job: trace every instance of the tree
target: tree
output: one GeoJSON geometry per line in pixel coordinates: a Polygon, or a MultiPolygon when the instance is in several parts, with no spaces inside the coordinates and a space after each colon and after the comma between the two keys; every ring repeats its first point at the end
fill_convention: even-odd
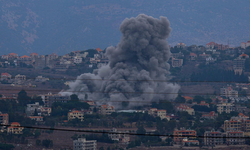
{"type": "Polygon", "coordinates": [[[77,95],[76,94],[72,94],[70,97],[71,101],[79,101],[79,99],[77,95]]]}
{"type": "Polygon", "coordinates": [[[37,139],[36,141],[36,145],[39,146],[41,145],[41,140],[37,139]]]}
{"type": "Polygon", "coordinates": [[[42,141],[42,146],[45,146],[46,148],[53,147],[53,141],[48,139],[46,139],[42,141]]]}
{"type": "Polygon", "coordinates": [[[136,132],[137,134],[142,135],[146,134],[146,131],[143,126],[139,126],[136,132]]]}
{"type": "Polygon", "coordinates": [[[177,97],[175,100],[176,103],[185,103],[185,101],[186,101],[184,97],[182,97],[179,93],[177,97]]]}
{"type": "Polygon", "coordinates": [[[27,94],[28,93],[24,90],[22,90],[18,93],[18,97],[17,98],[21,106],[26,106],[24,105],[28,104],[31,99],[27,94]]]}

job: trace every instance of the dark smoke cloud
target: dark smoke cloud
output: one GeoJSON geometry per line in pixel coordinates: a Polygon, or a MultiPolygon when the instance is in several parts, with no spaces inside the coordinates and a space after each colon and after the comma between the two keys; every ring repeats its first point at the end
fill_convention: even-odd
{"type": "MultiPolygon", "coordinates": [[[[168,38],[171,31],[170,24],[166,17],[160,17],[160,19],[155,18],[142,14],[135,18],[125,19],[121,24],[120,29],[122,36],[119,44],[115,47],[112,46],[107,48],[105,54],[109,59],[109,64],[97,70],[95,70],[93,74],[87,73],[78,76],[76,81],[70,84],[70,91],[75,91],[73,92],[83,99],[86,92],[89,99],[100,100],[99,102],[103,102],[111,104],[121,108],[121,103],[113,102],[114,101],[129,101],[129,107],[133,106],[144,105],[143,101],[158,101],[161,99],[173,99],[178,95],[170,93],[177,93],[180,87],[178,85],[167,82],[169,79],[169,70],[170,66],[167,62],[170,57],[170,50],[166,39],[168,38]],[[165,80],[166,82],[153,81],[155,80],[165,80]],[[94,80],[91,79],[103,79],[105,80],[94,80]],[[165,94],[155,94],[157,93],[167,93],[165,94]],[[86,79],[90,79],[92,80],[84,80],[86,79]]],[[[64,92],[61,94],[72,94],[69,92],[64,92]]]]}

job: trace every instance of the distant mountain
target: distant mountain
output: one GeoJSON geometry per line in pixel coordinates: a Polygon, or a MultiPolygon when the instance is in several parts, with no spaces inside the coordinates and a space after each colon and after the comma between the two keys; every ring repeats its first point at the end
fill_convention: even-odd
{"type": "Polygon", "coordinates": [[[148,0],[108,0],[110,1],[96,0],[87,1],[67,0],[0,0],[0,55],[14,52],[21,55],[36,52],[40,54],[48,54],[54,52],[58,54],[63,54],[72,51],[99,47],[103,49],[111,45],[115,45],[119,42],[121,34],[118,27],[125,18],[136,17],[138,14],[143,13],[159,18],[159,16],[166,16],[170,21],[172,29],[171,37],[168,40],[170,45],[174,45],[179,42],[183,42],[188,45],[192,44],[203,45],[211,41],[226,44],[229,39],[231,45],[236,46],[245,41],[250,40],[250,21],[249,17],[250,11],[250,1],[248,0],[163,0],[158,0],[154,1],[148,0]]]}

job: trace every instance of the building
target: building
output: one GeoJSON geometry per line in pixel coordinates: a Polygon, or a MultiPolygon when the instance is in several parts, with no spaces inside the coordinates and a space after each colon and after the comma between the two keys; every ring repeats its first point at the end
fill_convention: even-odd
{"type": "Polygon", "coordinates": [[[82,63],[82,57],[80,57],[76,56],[75,58],[74,56],[74,63],[78,64],[82,63]]]}
{"type": "Polygon", "coordinates": [[[172,67],[181,67],[183,64],[183,59],[178,59],[172,58],[172,67]]]}
{"type": "Polygon", "coordinates": [[[204,114],[203,113],[202,118],[210,119],[214,119],[219,115],[213,111],[212,111],[208,114],[204,114]]]}
{"type": "Polygon", "coordinates": [[[41,115],[46,116],[50,116],[51,112],[52,112],[51,107],[42,107],[40,108],[41,112],[41,115]]]}
{"type": "Polygon", "coordinates": [[[230,87],[224,88],[226,87],[220,88],[220,94],[221,96],[230,97],[238,97],[238,91],[234,90],[229,86],[230,87]]]}
{"type": "Polygon", "coordinates": [[[186,105],[183,104],[179,105],[177,108],[176,106],[177,111],[185,111],[189,113],[187,114],[194,115],[195,115],[195,113],[194,109],[186,105]]]}
{"type": "Polygon", "coordinates": [[[220,115],[222,112],[229,113],[235,110],[235,105],[231,103],[223,103],[221,104],[217,104],[217,111],[220,115]]]}
{"type": "Polygon", "coordinates": [[[68,113],[68,121],[72,120],[77,118],[78,119],[82,121],[84,120],[84,112],[76,110],[69,112],[68,113]]]}
{"type": "Polygon", "coordinates": [[[97,148],[97,144],[96,140],[87,140],[84,138],[78,138],[78,139],[73,141],[73,150],[96,150],[97,148]]]}
{"type": "Polygon", "coordinates": [[[197,56],[198,55],[194,53],[190,53],[189,58],[191,60],[196,60],[197,56]]]}
{"type": "Polygon", "coordinates": [[[25,75],[21,75],[19,74],[15,76],[15,83],[18,84],[22,84],[25,80],[26,82],[26,76],[25,75]]]}
{"type": "Polygon", "coordinates": [[[2,114],[0,111],[0,124],[4,125],[8,125],[9,123],[9,115],[7,114],[2,114]]]}
{"type": "Polygon", "coordinates": [[[245,49],[250,46],[250,41],[245,42],[247,43],[243,42],[241,44],[241,48],[244,49],[245,49]]]}
{"type": "Polygon", "coordinates": [[[179,43],[177,44],[177,48],[182,48],[182,49],[186,48],[186,44],[185,44],[181,42],[182,43],[179,43]]]}
{"type": "Polygon", "coordinates": [[[35,104],[27,104],[26,111],[25,111],[27,116],[33,116],[36,110],[38,114],[39,110],[40,107],[39,102],[35,102],[35,104]]]}
{"type": "Polygon", "coordinates": [[[197,105],[203,106],[210,107],[209,104],[204,101],[201,101],[200,104],[197,105]]]}
{"type": "Polygon", "coordinates": [[[63,96],[59,94],[55,94],[57,95],[50,95],[49,98],[49,107],[51,107],[53,103],[57,102],[66,103],[71,100],[70,97],[71,96],[63,96]]]}
{"type": "Polygon", "coordinates": [[[206,48],[209,49],[214,49],[221,50],[225,50],[229,48],[229,46],[228,45],[218,44],[214,42],[210,42],[206,44],[206,48]]]}
{"type": "Polygon", "coordinates": [[[239,58],[234,59],[233,62],[233,67],[235,74],[240,74],[241,75],[243,70],[245,66],[245,59],[242,59],[238,57],[239,58]]]}
{"type": "Polygon", "coordinates": [[[10,134],[22,134],[23,132],[23,130],[24,128],[20,126],[21,125],[17,122],[13,122],[10,124],[12,125],[7,128],[7,133],[10,134]]]}
{"type": "Polygon", "coordinates": [[[241,145],[245,144],[244,133],[243,131],[230,131],[226,132],[226,143],[229,145],[241,145]]]}
{"type": "Polygon", "coordinates": [[[1,73],[1,81],[6,80],[10,80],[11,79],[11,75],[7,73],[1,73]]]}
{"type": "Polygon", "coordinates": [[[175,130],[173,133],[173,141],[176,142],[183,142],[181,141],[185,138],[189,138],[187,139],[191,138],[189,139],[196,138],[197,134],[195,130],[187,130],[183,129],[181,130],[175,130]]]}
{"type": "Polygon", "coordinates": [[[234,117],[230,117],[232,118],[229,120],[225,120],[224,123],[224,131],[239,131],[250,132],[250,123],[249,116],[245,116],[243,113],[239,113],[239,115],[234,117]]]}
{"type": "Polygon", "coordinates": [[[204,145],[212,146],[212,145],[216,146],[214,145],[222,145],[223,143],[223,134],[221,132],[212,130],[213,131],[206,131],[204,134],[204,145]]]}
{"type": "Polygon", "coordinates": [[[177,53],[171,53],[172,58],[178,59],[179,58],[184,57],[184,54],[181,52],[177,53]]]}
{"type": "Polygon", "coordinates": [[[199,141],[197,140],[189,140],[188,138],[184,138],[182,141],[182,145],[185,146],[198,146],[199,145],[199,141]]]}
{"type": "Polygon", "coordinates": [[[113,128],[108,135],[112,140],[123,143],[128,144],[130,141],[130,137],[125,133],[128,133],[128,131],[124,132],[116,130],[118,129],[113,128]]]}
{"type": "Polygon", "coordinates": [[[57,59],[58,57],[58,55],[54,53],[49,55],[48,54],[48,59],[51,60],[57,59]]]}
{"type": "Polygon", "coordinates": [[[44,82],[49,80],[49,78],[46,78],[41,76],[37,76],[35,80],[37,82],[44,82]]]}
{"type": "Polygon", "coordinates": [[[114,112],[115,112],[115,110],[114,106],[111,106],[107,104],[103,105],[101,105],[101,109],[100,107],[101,114],[105,115],[109,115],[114,112]]]}
{"type": "Polygon", "coordinates": [[[242,53],[244,54],[239,55],[239,58],[242,59],[248,59],[249,57],[249,55],[242,53]]]}
{"type": "Polygon", "coordinates": [[[37,58],[40,56],[36,53],[31,53],[30,56],[32,59],[37,58]]]}
{"type": "Polygon", "coordinates": [[[169,121],[170,120],[170,116],[167,116],[167,114],[166,110],[159,110],[156,108],[151,108],[148,112],[148,114],[153,116],[156,117],[160,117],[162,121],[162,119],[167,119],[169,121]]]}
{"type": "Polygon", "coordinates": [[[41,116],[30,116],[28,117],[32,120],[34,120],[38,122],[42,122],[43,121],[43,117],[41,116]]]}
{"type": "Polygon", "coordinates": [[[226,131],[241,131],[242,129],[242,125],[241,127],[242,122],[239,120],[225,120],[224,123],[224,128],[223,126],[225,132],[226,131]]]}
{"type": "Polygon", "coordinates": [[[10,53],[9,55],[8,53],[8,59],[11,60],[18,58],[18,54],[14,53],[10,53]]]}

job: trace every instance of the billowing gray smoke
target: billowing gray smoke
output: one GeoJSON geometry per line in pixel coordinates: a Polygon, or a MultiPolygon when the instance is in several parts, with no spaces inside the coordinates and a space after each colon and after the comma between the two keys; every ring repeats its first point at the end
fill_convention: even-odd
{"type": "Polygon", "coordinates": [[[97,101],[101,103],[106,103],[114,105],[118,108],[121,108],[121,102],[124,101],[129,102],[128,107],[149,104],[144,102],[164,100],[165,99],[174,99],[177,95],[179,89],[179,85],[173,84],[166,81],[169,80],[169,70],[170,66],[167,62],[170,57],[170,50],[166,40],[171,32],[170,23],[166,17],[161,17],[158,19],[142,14],[135,18],[125,19],[121,24],[120,29],[122,36],[119,44],[115,47],[112,46],[107,48],[105,54],[109,59],[109,64],[97,70],[95,70],[93,74],[87,73],[78,76],[76,81],[72,82],[70,85],[70,89],[68,92],[64,92],[61,94],[69,94],[76,93],[80,98],[84,98],[86,93],[88,95],[88,99],[97,101]]]}

